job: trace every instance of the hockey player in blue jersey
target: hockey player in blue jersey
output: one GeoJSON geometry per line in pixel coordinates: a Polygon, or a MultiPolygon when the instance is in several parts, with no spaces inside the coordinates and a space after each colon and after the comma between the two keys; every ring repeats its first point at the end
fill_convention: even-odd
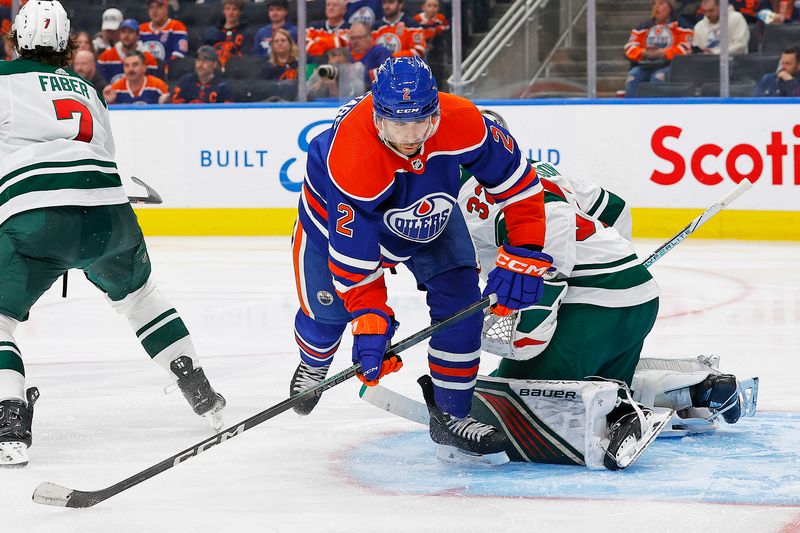
{"type": "MultiPolygon", "coordinates": [[[[382,358],[398,324],[388,303],[382,268],[403,262],[413,273],[419,286],[425,289],[432,322],[440,321],[480,298],[475,253],[463,218],[456,205],[461,165],[470,170],[504,211],[509,229],[509,241],[499,250],[497,267],[485,290],[498,296],[497,314],[531,305],[541,297],[542,275],[552,265],[552,258],[541,252],[544,236],[543,191],[536,174],[507,130],[484,119],[471,101],[438,91],[429,67],[415,56],[388,59],[379,69],[371,92],[342,107],[331,129],[319,134],[310,144],[307,167],[293,239],[293,255],[300,308],[295,319],[295,334],[302,359],[290,383],[292,395],[324,379],[348,322],[355,339],[351,358],[364,369],[359,378],[370,386],[403,365],[398,357],[382,358]]],[[[481,317],[477,313],[431,338],[428,351],[430,375],[420,380],[431,410],[431,438],[454,452],[482,455],[501,453],[506,436],[468,416],[480,358],[481,317]]],[[[315,397],[294,408],[300,414],[309,414],[320,398],[315,397]]]]}

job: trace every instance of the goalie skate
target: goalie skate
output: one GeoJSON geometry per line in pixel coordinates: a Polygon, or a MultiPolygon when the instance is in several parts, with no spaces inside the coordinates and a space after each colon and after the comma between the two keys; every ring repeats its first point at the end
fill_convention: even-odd
{"type": "Polygon", "coordinates": [[[191,358],[187,356],[181,356],[170,362],[170,368],[177,378],[177,385],[196,414],[205,417],[213,430],[218,431],[223,427],[222,411],[226,404],[225,398],[220,394],[214,391],[204,373],[202,368],[194,369],[191,358]]]}
{"type": "Polygon", "coordinates": [[[620,407],[629,412],[619,417],[609,428],[608,438],[609,440],[603,465],[610,470],[620,470],[631,466],[642,454],[645,450],[667,426],[674,412],[669,409],[656,408],[651,409],[624,401],[620,407]]]}
{"type": "Polygon", "coordinates": [[[32,442],[32,435],[31,430],[34,405],[39,396],[38,388],[33,387],[26,390],[27,404],[18,400],[5,400],[0,403],[0,467],[13,468],[20,468],[26,466],[29,461],[28,450],[32,442]]]}

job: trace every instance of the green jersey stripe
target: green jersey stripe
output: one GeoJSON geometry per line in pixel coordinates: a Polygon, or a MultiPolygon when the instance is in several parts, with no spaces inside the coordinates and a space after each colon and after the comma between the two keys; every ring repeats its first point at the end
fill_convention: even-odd
{"type": "Polygon", "coordinates": [[[23,375],[25,375],[23,362],[20,356],[13,351],[0,349],[0,370],[9,369],[17,372],[23,375]]]}
{"type": "Polygon", "coordinates": [[[0,207],[13,198],[35,192],[71,189],[78,189],[85,190],[121,187],[121,179],[118,174],[112,174],[94,171],[80,172],[54,174],[41,174],[28,177],[17,183],[8,187],[0,193],[0,207]]]}
{"type": "Polygon", "coordinates": [[[177,314],[176,308],[171,308],[158,316],[136,331],[137,339],[141,335],[148,329],[152,327],[159,322],[171,314],[177,314]]]}
{"type": "Polygon", "coordinates": [[[599,263],[580,265],[576,265],[573,269],[573,271],[593,270],[599,270],[616,267],[632,261],[638,259],[637,254],[632,254],[621,259],[610,262],[604,263],[599,263]]]}
{"type": "Polygon", "coordinates": [[[611,192],[607,192],[608,196],[608,202],[606,208],[596,216],[599,220],[609,226],[613,226],[623,211],[625,206],[625,203],[623,199],[611,192]]]}
{"type": "Polygon", "coordinates": [[[175,319],[162,326],[140,341],[142,345],[151,358],[155,357],[166,348],[181,339],[189,335],[188,331],[180,317],[176,315],[175,319]]]}
{"type": "Polygon", "coordinates": [[[16,176],[33,170],[49,168],[66,168],[78,166],[91,165],[116,169],[117,165],[112,161],[106,161],[94,159],[81,159],[81,160],[57,162],[41,162],[21,167],[3,176],[0,180],[0,186],[16,176]]]}
{"type": "Polygon", "coordinates": [[[595,216],[595,212],[600,208],[604,201],[606,195],[606,191],[602,188],[600,194],[595,202],[589,209],[586,213],[590,216],[595,216]]]}
{"type": "Polygon", "coordinates": [[[559,202],[566,202],[568,201],[564,198],[554,193],[545,190],[544,195],[544,203],[559,202]]]}
{"type": "Polygon", "coordinates": [[[591,275],[567,279],[568,286],[580,287],[604,289],[625,289],[641,285],[652,279],[651,274],[642,265],[637,266],[617,272],[605,274],[591,275]]]}

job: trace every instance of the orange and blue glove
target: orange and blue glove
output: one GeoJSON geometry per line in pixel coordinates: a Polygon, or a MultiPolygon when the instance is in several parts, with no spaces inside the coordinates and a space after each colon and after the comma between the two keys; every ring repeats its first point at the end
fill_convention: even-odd
{"type": "Polygon", "coordinates": [[[526,308],[535,304],[541,299],[543,292],[543,280],[542,276],[552,268],[553,257],[543,252],[531,250],[527,248],[512,246],[506,243],[499,248],[495,268],[489,273],[483,297],[493,293],[497,296],[497,304],[490,308],[494,314],[501,316],[508,316],[512,311],[526,308]]]}
{"type": "Polygon", "coordinates": [[[395,354],[384,357],[390,345],[391,339],[399,326],[396,320],[382,311],[375,309],[364,309],[355,313],[351,326],[354,339],[352,355],[353,364],[361,363],[362,367],[357,376],[366,386],[375,386],[384,375],[401,370],[403,364],[401,358],[395,354]]]}

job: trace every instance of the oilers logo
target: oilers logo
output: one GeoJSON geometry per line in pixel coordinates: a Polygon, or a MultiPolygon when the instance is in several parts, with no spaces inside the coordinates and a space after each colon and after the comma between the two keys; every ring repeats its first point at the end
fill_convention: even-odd
{"type": "Polygon", "coordinates": [[[388,32],[380,35],[375,39],[375,44],[385,46],[392,54],[399,52],[402,48],[399,36],[394,33],[388,32]]]}
{"type": "Polygon", "coordinates": [[[402,238],[417,242],[429,242],[435,239],[445,228],[456,202],[452,197],[443,193],[435,193],[426,196],[419,200],[409,207],[389,210],[384,214],[384,224],[395,234],[402,238]]]}
{"type": "Polygon", "coordinates": [[[159,41],[152,40],[145,42],[140,42],[138,49],[143,52],[145,51],[149,52],[158,60],[163,62],[165,58],[166,52],[165,46],[159,41]]]}

